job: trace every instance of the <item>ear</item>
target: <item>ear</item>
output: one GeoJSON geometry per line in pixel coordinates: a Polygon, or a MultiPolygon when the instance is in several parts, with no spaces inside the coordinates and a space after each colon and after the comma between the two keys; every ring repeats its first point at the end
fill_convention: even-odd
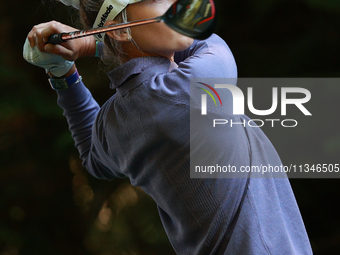
{"type": "MultiPolygon", "coordinates": [[[[119,30],[115,30],[107,32],[106,33],[107,35],[116,40],[122,42],[126,42],[130,41],[130,38],[127,32],[126,33],[126,29],[117,29],[119,30]]],[[[105,24],[105,26],[108,26],[116,24],[117,23],[113,20],[111,21],[107,21],[105,24]]]]}

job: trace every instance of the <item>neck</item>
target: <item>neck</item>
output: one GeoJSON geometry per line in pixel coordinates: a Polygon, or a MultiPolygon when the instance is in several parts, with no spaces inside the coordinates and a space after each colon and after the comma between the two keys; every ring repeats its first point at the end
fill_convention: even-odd
{"type": "Polygon", "coordinates": [[[142,51],[133,40],[126,42],[124,42],[122,46],[123,50],[126,54],[123,55],[122,60],[123,63],[122,64],[134,58],[145,57],[155,56],[158,57],[163,57],[168,59],[173,62],[174,62],[174,52],[170,52],[167,54],[163,54],[151,53],[142,51]]]}

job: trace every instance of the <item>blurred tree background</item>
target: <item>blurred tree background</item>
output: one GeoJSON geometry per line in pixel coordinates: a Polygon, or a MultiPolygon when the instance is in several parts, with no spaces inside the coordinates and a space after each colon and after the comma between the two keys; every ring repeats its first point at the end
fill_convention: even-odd
{"type": "MultiPolygon", "coordinates": [[[[0,5],[0,82],[0,255],[37,254],[62,255],[87,254],[101,255],[156,254],[174,254],[161,225],[155,203],[138,188],[131,186],[127,180],[99,181],[90,176],[82,166],[61,110],[56,103],[56,94],[50,89],[44,71],[25,62],[22,57],[22,48],[27,34],[33,25],[54,19],[79,28],[76,11],[57,2],[35,0],[14,2],[1,0],[0,5]]],[[[243,0],[216,1],[218,16],[218,25],[216,32],[227,41],[234,54],[238,65],[240,77],[340,77],[340,0],[243,0]]],[[[292,179],[291,181],[315,254],[340,254],[340,224],[338,203],[340,196],[338,179],[292,179]]],[[[340,90],[326,88],[319,91],[320,102],[329,102],[332,108],[325,118],[327,124],[322,128],[312,125],[288,137],[274,129],[266,131],[284,161],[299,160],[303,163],[340,163],[339,98],[340,90]]],[[[77,65],[86,84],[101,104],[114,93],[108,87],[109,82],[104,72],[93,59],[81,59],[77,65]]]]}

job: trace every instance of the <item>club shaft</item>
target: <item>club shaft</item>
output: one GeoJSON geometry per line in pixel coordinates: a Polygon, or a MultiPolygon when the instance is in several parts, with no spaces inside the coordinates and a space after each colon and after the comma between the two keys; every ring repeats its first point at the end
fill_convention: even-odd
{"type": "Polygon", "coordinates": [[[66,33],[55,34],[51,35],[48,41],[48,43],[55,44],[61,43],[70,40],[80,38],[87,36],[103,33],[104,33],[115,30],[122,29],[130,27],[138,26],[155,23],[162,21],[162,16],[154,18],[153,18],[135,21],[107,26],[99,28],[94,28],[86,30],[77,31],[66,33]]]}

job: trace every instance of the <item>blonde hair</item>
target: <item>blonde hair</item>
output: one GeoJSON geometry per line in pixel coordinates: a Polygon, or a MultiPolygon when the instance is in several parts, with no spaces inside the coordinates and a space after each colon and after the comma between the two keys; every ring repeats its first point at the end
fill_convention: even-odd
{"type": "MultiPolygon", "coordinates": [[[[105,35],[104,41],[104,45],[105,45],[103,54],[101,57],[103,63],[111,68],[120,65],[123,61],[124,55],[127,54],[123,51],[121,42],[112,38],[109,36],[105,35]]],[[[98,13],[104,1],[105,0],[80,0],[80,20],[83,26],[87,29],[92,28],[98,13]]],[[[118,14],[114,20],[118,23],[123,23],[128,22],[128,16],[125,8],[122,12],[118,14]]],[[[126,29],[122,29],[119,33],[128,33],[128,36],[131,37],[131,32],[130,27],[126,29]]]]}

